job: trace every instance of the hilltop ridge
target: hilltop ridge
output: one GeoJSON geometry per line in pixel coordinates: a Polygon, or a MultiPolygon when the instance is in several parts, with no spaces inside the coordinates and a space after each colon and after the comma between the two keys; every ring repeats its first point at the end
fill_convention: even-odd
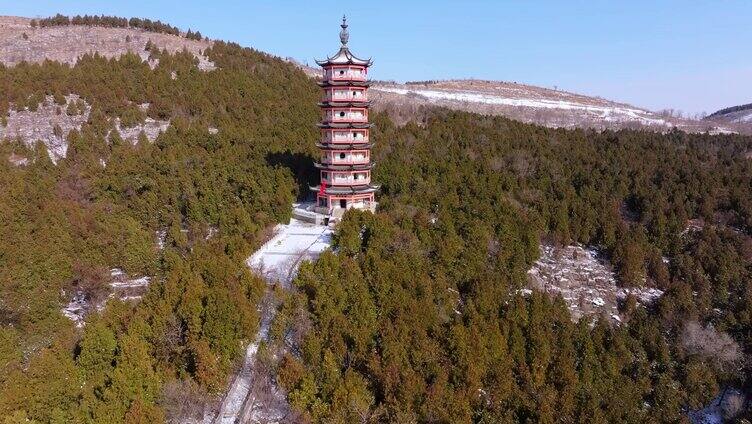
{"type": "Polygon", "coordinates": [[[704,120],[720,125],[733,126],[743,133],[748,134],[752,134],[752,103],[729,107],[719,110],[707,116],[704,120]]]}
{"type": "Polygon", "coordinates": [[[129,52],[137,54],[145,61],[150,61],[147,45],[173,53],[185,49],[194,54],[199,61],[199,68],[203,70],[214,70],[214,65],[201,53],[214,43],[209,40],[190,39],[183,36],[129,27],[110,27],[86,25],[74,25],[34,26],[31,18],[0,16],[0,63],[10,67],[23,62],[40,63],[47,59],[71,65],[76,63],[80,57],[88,53],[96,53],[108,58],[117,58],[129,52]]]}
{"type": "MultiPolygon", "coordinates": [[[[663,132],[675,127],[688,132],[728,133],[735,132],[750,133],[752,129],[745,121],[720,118],[701,120],[682,118],[668,113],[656,112],[621,102],[554,89],[513,82],[466,79],[399,83],[392,81],[373,81],[372,99],[375,110],[387,110],[398,122],[418,118],[420,107],[437,106],[484,114],[503,116],[529,123],[534,123],[550,127],[607,129],[642,128],[663,132]]],[[[73,65],[86,53],[96,53],[109,58],[119,57],[129,52],[135,53],[153,67],[155,63],[150,58],[149,47],[153,47],[173,53],[184,49],[192,53],[199,61],[199,70],[210,71],[216,67],[202,52],[214,43],[207,39],[195,39],[190,31],[179,34],[149,31],[142,28],[97,26],[73,24],[40,26],[31,18],[0,16],[0,63],[10,67],[22,62],[39,63],[47,59],[73,65]]],[[[312,78],[318,78],[319,70],[287,58],[312,78]]]]}
{"type": "MultiPolygon", "coordinates": [[[[732,123],[685,118],[668,111],[657,112],[625,103],[587,95],[515,82],[472,79],[450,79],[446,80],[411,81],[403,82],[376,80],[372,81],[371,99],[375,110],[387,110],[397,122],[413,119],[419,115],[421,107],[436,106],[482,114],[503,116],[528,123],[533,123],[550,127],[608,129],[646,129],[663,132],[675,127],[688,132],[730,133],[744,131],[745,127],[732,123]]],[[[291,60],[312,78],[319,78],[320,70],[291,60]]]]}

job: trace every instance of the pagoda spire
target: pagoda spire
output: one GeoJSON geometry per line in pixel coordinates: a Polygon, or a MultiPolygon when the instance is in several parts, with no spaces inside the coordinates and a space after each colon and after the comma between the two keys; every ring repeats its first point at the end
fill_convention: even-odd
{"type": "Polygon", "coordinates": [[[342,28],[339,35],[342,46],[347,46],[347,44],[349,40],[349,33],[347,29],[348,27],[346,20],[346,15],[343,15],[341,27],[342,28]]]}

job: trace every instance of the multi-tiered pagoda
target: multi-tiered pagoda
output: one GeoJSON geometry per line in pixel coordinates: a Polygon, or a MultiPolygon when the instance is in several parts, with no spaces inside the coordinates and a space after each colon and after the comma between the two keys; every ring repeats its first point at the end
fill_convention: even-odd
{"type": "Polygon", "coordinates": [[[319,105],[322,111],[322,122],[318,125],[321,130],[321,138],[317,146],[321,151],[320,161],[315,165],[320,171],[320,185],[310,188],[317,192],[317,211],[330,215],[338,215],[348,208],[375,209],[375,196],[378,186],[371,184],[371,171],[373,167],[371,160],[371,148],[373,144],[370,140],[369,130],[372,125],[368,121],[369,102],[367,93],[369,84],[367,77],[368,68],[373,62],[369,59],[359,59],[351,53],[347,45],[349,38],[345,16],[343,18],[340,34],[341,47],[335,55],[326,59],[316,61],[323,69],[323,78],[319,84],[323,90],[323,97],[319,105]]]}

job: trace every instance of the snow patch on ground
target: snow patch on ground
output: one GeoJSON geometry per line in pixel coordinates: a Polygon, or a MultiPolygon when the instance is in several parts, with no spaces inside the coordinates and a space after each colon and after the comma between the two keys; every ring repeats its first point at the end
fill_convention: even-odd
{"type": "MultiPolygon", "coordinates": [[[[85,326],[85,320],[88,314],[94,311],[102,311],[106,305],[106,302],[110,299],[116,298],[122,301],[139,301],[148,288],[151,278],[146,276],[131,278],[121,269],[114,268],[109,271],[111,279],[109,283],[110,292],[107,297],[100,301],[93,302],[83,291],[77,290],[73,293],[72,297],[68,304],[61,309],[62,314],[73,322],[79,328],[85,326]]],[[[61,295],[65,296],[64,291],[61,295]]]]}
{"type": "Polygon", "coordinates": [[[275,236],[265,244],[247,260],[247,265],[269,282],[280,282],[287,286],[291,282],[298,267],[302,260],[314,260],[331,245],[332,229],[326,226],[311,224],[295,219],[291,219],[290,224],[278,224],[274,230],[275,236]]]}
{"type": "Polygon", "coordinates": [[[247,347],[241,370],[233,381],[225,398],[218,417],[217,422],[220,423],[234,424],[239,416],[251,387],[252,379],[253,367],[260,343],[268,336],[269,324],[263,325],[257,334],[255,341],[247,347]]]}
{"type": "Polygon", "coordinates": [[[11,153],[8,158],[8,161],[12,164],[19,167],[28,165],[29,161],[28,158],[15,154],[11,153]]]}
{"type": "Polygon", "coordinates": [[[164,250],[165,245],[166,241],[167,231],[163,229],[155,231],[156,244],[159,251],[164,250]]]}
{"type": "Polygon", "coordinates": [[[83,326],[85,317],[90,307],[89,301],[86,298],[85,294],[81,292],[76,292],[70,301],[61,311],[64,316],[74,322],[75,326],[79,328],[83,326]]]}
{"type": "Polygon", "coordinates": [[[703,409],[688,412],[689,421],[693,424],[722,424],[727,421],[724,418],[724,414],[732,418],[741,411],[745,402],[745,395],[737,389],[730,389],[725,391],[712,400],[703,409]]]}
{"type": "Polygon", "coordinates": [[[648,287],[628,288],[619,288],[611,266],[598,249],[579,245],[560,247],[544,244],[540,248],[540,258],[528,272],[530,286],[553,295],[561,295],[570,310],[573,320],[578,321],[581,317],[602,314],[608,317],[615,323],[621,322],[617,306],[619,301],[625,299],[629,294],[633,294],[640,304],[646,305],[652,303],[664,293],[660,290],[648,287]]]}

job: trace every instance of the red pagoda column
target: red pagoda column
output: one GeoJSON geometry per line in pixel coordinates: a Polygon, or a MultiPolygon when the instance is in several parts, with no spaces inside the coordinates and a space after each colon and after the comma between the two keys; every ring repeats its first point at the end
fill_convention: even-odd
{"type": "Polygon", "coordinates": [[[317,145],[321,153],[316,166],[320,171],[320,185],[311,188],[317,195],[317,211],[332,215],[336,215],[348,208],[375,209],[375,193],[379,187],[371,183],[371,171],[374,165],[371,161],[371,143],[369,131],[372,125],[368,121],[369,106],[367,72],[372,63],[371,59],[359,59],[350,52],[347,46],[349,36],[345,17],[343,17],[340,34],[341,48],[335,55],[326,59],[316,61],[323,69],[323,79],[318,84],[322,87],[323,97],[319,105],[322,111],[322,121],[318,125],[321,130],[321,138],[317,145]]]}

